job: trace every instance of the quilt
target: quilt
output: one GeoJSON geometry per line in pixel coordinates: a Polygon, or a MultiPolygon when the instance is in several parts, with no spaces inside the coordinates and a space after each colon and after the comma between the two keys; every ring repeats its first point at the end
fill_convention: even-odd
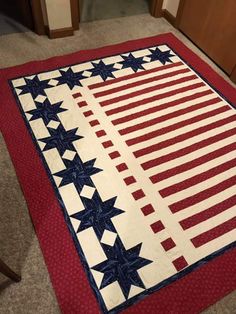
{"type": "Polygon", "coordinates": [[[235,90],[171,34],[167,34],[95,50],[83,51],[72,55],[1,70],[2,87],[0,95],[1,129],[5,138],[21,183],[57,297],[63,313],[119,313],[197,313],[235,288],[236,192],[236,131],[235,90]]]}

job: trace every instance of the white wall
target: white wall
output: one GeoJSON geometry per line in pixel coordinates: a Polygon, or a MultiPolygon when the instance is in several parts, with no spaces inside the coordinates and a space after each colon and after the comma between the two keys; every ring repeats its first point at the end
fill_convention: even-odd
{"type": "Polygon", "coordinates": [[[164,0],[163,5],[163,7],[162,8],[167,10],[168,11],[175,17],[176,17],[177,13],[180,0],[164,0]]]}
{"type": "Polygon", "coordinates": [[[72,25],[71,12],[70,4],[70,0],[41,0],[42,4],[44,20],[45,25],[48,25],[50,30],[60,29],[65,28],[71,27],[72,25]],[[46,9],[46,12],[43,11],[46,9]]]}

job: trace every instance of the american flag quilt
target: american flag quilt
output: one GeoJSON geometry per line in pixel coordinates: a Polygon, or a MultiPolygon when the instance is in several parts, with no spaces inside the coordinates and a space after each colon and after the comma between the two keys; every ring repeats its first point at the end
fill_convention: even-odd
{"type": "MultiPolygon", "coordinates": [[[[227,98],[169,44],[162,40],[162,42],[90,59],[85,61],[43,70],[11,78],[8,82],[31,138],[60,206],[64,221],[90,286],[103,313],[116,313],[127,308],[131,309],[133,304],[154,294],[230,251],[235,247],[236,229],[236,113],[233,101],[227,98]]],[[[61,254],[66,255],[67,251],[61,247],[61,254]]]]}

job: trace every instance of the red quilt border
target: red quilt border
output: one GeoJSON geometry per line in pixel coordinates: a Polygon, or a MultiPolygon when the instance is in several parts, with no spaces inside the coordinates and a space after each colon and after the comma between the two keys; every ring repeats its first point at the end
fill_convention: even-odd
{"type": "MultiPolygon", "coordinates": [[[[96,49],[80,51],[69,55],[51,58],[44,61],[36,61],[5,69],[0,70],[0,129],[4,137],[26,200],[34,225],[55,292],[62,312],[67,314],[74,313],[99,313],[98,303],[91,289],[68,230],[59,204],[52,186],[15,102],[15,100],[8,83],[9,79],[32,74],[47,70],[48,71],[60,67],[124,52],[139,49],[158,44],[168,44],[199,73],[231,102],[236,104],[236,90],[221,77],[207,64],[202,60],[171,33],[130,41],[123,43],[96,49]],[[50,209],[44,207],[47,200],[50,200],[50,209]],[[61,248],[67,251],[65,255],[61,248]],[[38,186],[37,190],[31,187],[38,186]],[[40,172],[40,177],[36,174],[40,172]]],[[[126,313],[198,313],[236,288],[236,250],[232,249],[164,288],[147,297],[124,311],[126,313]]]]}

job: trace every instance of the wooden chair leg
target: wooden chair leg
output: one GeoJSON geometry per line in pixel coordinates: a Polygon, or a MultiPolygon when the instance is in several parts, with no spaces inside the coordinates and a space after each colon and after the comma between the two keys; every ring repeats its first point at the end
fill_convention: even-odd
{"type": "Polygon", "coordinates": [[[21,277],[10,269],[0,258],[0,272],[4,274],[6,276],[12,280],[16,282],[19,282],[21,279],[21,277]]]}

